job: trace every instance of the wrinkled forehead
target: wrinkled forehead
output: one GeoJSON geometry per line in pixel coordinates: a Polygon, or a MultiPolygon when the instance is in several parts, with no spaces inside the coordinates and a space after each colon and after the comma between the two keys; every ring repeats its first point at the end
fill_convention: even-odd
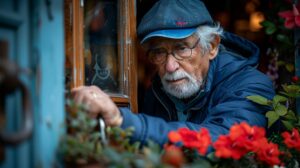
{"type": "Polygon", "coordinates": [[[144,44],[145,48],[152,48],[168,46],[181,45],[190,45],[195,42],[196,39],[197,41],[197,37],[194,35],[193,35],[186,38],[180,39],[175,39],[160,37],[156,37],[149,40],[144,44]]]}

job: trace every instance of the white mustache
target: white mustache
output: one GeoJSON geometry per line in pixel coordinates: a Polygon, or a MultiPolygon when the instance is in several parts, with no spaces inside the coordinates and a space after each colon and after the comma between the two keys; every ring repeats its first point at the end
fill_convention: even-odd
{"type": "Polygon", "coordinates": [[[180,99],[184,98],[188,98],[193,95],[197,93],[200,89],[203,83],[203,79],[202,78],[198,80],[196,78],[185,71],[183,70],[179,70],[171,73],[166,73],[161,79],[164,90],[170,94],[180,99]],[[178,85],[175,85],[169,82],[169,81],[183,79],[183,78],[187,80],[185,82],[178,85]]]}
{"type": "Polygon", "coordinates": [[[192,78],[189,74],[184,71],[176,71],[172,73],[167,73],[163,76],[163,80],[167,81],[168,80],[176,80],[180,79],[185,78],[191,79],[192,78]]]}

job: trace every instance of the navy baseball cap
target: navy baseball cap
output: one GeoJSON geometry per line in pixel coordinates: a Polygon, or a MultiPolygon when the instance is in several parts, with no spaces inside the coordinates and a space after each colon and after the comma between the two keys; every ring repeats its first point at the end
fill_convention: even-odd
{"type": "Polygon", "coordinates": [[[142,43],[143,43],[153,37],[162,37],[176,39],[180,39],[185,38],[191,35],[195,32],[197,27],[201,25],[211,25],[215,23],[212,18],[204,4],[201,0],[161,0],[156,2],[154,6],[145,14],[140,23],[138,27],[137,33],[142,43]]]}

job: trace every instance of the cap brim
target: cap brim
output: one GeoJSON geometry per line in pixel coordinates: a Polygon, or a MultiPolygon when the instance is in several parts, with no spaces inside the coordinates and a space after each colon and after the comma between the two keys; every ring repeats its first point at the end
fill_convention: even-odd
{"type": "Polygon", "coordinates": [[[177,29],[161,30],[155,31],[147,35],[141,40],[141,44],[145,42],[151,38],[156,37],[162,37],[174,39],[182,39],[191,36],[196,30],[196,28],[190,28],[186,29],[187,28],[183,29],[177,29]]]}

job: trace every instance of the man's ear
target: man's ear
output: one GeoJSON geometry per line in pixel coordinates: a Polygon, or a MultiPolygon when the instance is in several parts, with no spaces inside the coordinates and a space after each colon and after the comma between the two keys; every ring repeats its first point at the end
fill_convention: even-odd
{"type": "Polygon", "coordinates": [[[209,52],[209,59],[212,60],[217,56],[218,52],[218,47],[220,43],[221,39],[222,38],[218,35],[215,35],[214,39],[211,43],[211,48],[209,52]]]}

